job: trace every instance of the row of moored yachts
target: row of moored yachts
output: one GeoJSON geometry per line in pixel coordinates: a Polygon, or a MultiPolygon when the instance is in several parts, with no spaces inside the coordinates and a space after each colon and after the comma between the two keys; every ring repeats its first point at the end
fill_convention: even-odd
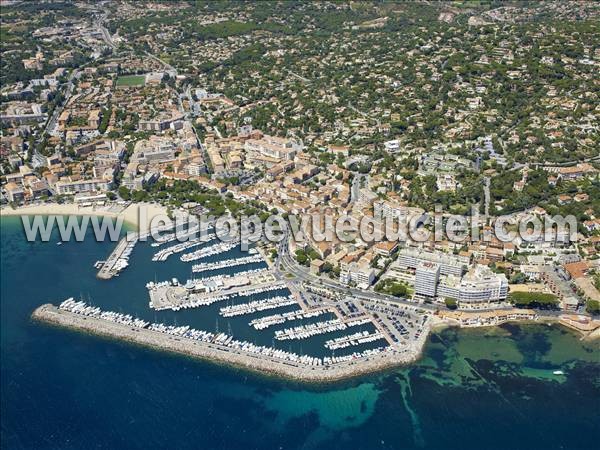
{"type": "Polygon", "coordinates": [[[196,273],[238,266],[255,263],[263,262],[263,257],[259,254],[253,254],[253,255],[237,258],[223,260],[214,262],[197,264],[192,266],[192,271],[196,273]]]}
{"type": "Polygon", "coordinates": [[[326,321],[313,323],[275,331],[275,339],[280,340],[297,340],[306,339],[316,335],[324,334],[336,331],[344,330],[350,327],[362,325],[370,322],[370,318],[360,318],[345,322],[339,319],[334,319],[326,321]]]}
{"type": "MultiPolygon", "coordinates": [[[[212,227],[206,228],[204,226],[201,233],[199,224],[194,226],[190,226],[187,230],[180,229],[170,233],[162,236],[158,236],[151,244],[152,247],[158,247],[164,244],[177,240],[184,241],[193,240],[192,238],[197,236],[199,233],[201,237],[212,227]]],[[[161,231],[166,231],[166,229],[162,229],[161,231]]],[[[170,229],[174,229],[171,226],[170,229]]]]}
{"type": "Polygon", "coordinates": [[[299,320],[316,317],[329,312],[326,310],[318,310],[305,312],[301,309],[284,313],[261,317],[250,321],[249,325],[253,326],[257,330],[263,330],[275,325],[281,324],[287,321],[299,320]]]}
{"type": "Polygon", "coordinates": [[[151,261],[166,261],[168,257],[174,254],[180,253],[191,248],[201,245],[215,238],[215,234],[208,234],[195,240],[188,241],[179,243],[169,247],[162,249],[154,254],[151,261]]]}
{"type": "Polygon", "coordinates": [[[292,295],[288,296],[278,296],[274,297],[231,306],[227,306],[220,309],[220,314],[224,317],[232,317],[250,314],[261,311],[278,308],[291,305],[296,304],[296,301],[292,295]]]}
{"type": "Polygon", "coordinates": [[[181,261],[186,262],[194,261],[200,259],[211,256],[220,254],[228,251],[234,248],[239,244],[240,240],[232,240],[234,241],[220,242],[215,244],[207,247],[204,247],[194,252],[190,253],[183,254],[180,258],[181,261]]]}
{"type": "Polygon", "coordinates": [[[60,303],[59,307],[60,309],[74,313],[95,318],[126,325],[130,325],[141,328],[147,327],[150,323],[136,318],[129,315],[108,311],[103,311],[98,307],[91,306],[82,301],[75,301],[72,297],[60,303]]]}
{"type": "Polygon", "coordinates": [[[331,350],[335,350],[372,342],[378,340],[385,338],[381,332],[377,331],[371,334],[367,330],[360,332],[326,341],[324,345],[327,348],[331,350]]]}

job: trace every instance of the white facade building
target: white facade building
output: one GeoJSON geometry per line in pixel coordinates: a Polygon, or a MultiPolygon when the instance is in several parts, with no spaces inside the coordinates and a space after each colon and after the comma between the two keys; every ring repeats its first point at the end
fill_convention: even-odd
{"type": "Polygon", "coordinates": [[[486,266],[478,265],[461,278],[451,275],[444,277],[440,280],[437,292],[437,296],[441,299],[450,298],[457,300],[461,303],[472,304],[496,302],[502,301],[506,299],[508,294],[508,281],[505,275],[495,273],[486,266]]]}
{"type": "Polygon", "coordinates": [[[440,271],[440,265],[430,262],[422,262],[416,267],[415,284],[415,294],[418,296],[422,296],[432,298],[436,297],[437,288],[440,271]]]}
{"type": "Polygon", "coordinates": [[[346,284],[355,283],[360,288],[367,288],[372,284],[375,278],[375,272],[373,268],[353,262],[349,264],[342,264],[340,268],[340,282],[346,284]]]}

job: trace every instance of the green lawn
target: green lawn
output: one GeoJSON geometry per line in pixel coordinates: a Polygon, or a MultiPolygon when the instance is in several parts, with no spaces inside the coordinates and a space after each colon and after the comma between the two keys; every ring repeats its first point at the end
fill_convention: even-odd
{"type": "Polygon", "coordinates": [[[143,86],[145,83],[145,76],[143,75],[130,75],[126,76],[122,76],[117,79],[116,85],[117,87],[122,86],[143,86]]]}

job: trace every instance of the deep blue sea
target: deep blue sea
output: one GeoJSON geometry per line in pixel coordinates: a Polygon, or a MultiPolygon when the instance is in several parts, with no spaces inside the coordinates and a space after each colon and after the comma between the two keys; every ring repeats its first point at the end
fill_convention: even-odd
{"type": "MultiPolygon", "coordinates": [[[[130,265],[120,276],[108,281],[96,280],[93,262],[105,259],[115,245],[89,240],[56,245],[57,236],[47,243],[26,242],[19,217],[1,218],[1,362],[1,449],[148,449],[152,448],[195,449],[489,449],[592,449],[600,442],[600,343],[582,342],[577,335],[561,327],[536,324],[473,330],[446,329],[431,336],[422,360],[410,366],[334,384],[314,386],[298,384],[34,323],[30,319],[31,312],[43,302],[57,303],[70,296],[81,297],[105,309],[130,313],[155,321],[190,325],[203,329],[231,332],[234,336],[270,345],[272,333],[256,333],[248,327],[248,317],[216,320],[219,305],[187,311],[156,313],[148,308],[147,281],[190,278],[190,268],[173,255],[166,263],[151,263],[150,257],[155,250],[148,245],[137,245],[130,265]],[[560,368],[565,376],[551,373],[560,368]]],[[[330,336],[282,347],[317,354],[330,336]]]]}

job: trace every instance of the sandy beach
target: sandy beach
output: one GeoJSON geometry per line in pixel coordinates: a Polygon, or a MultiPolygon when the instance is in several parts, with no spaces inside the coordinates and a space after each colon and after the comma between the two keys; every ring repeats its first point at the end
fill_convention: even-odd
{"type": "Polygon", "coordinates": [[[148,230],[153,219],[158,216],[166,216],[167,212],[166,208],[160,205],[152,203],[126,204],[120,204],[114,203],[101,206],[83,206],[73,203],[63,203],[61,204],[48,202],[14,208],[7,206],[0,209],[0,217],[9,216],[34,215],[80,215],[99,216],[115,218],[121,217],[126,224],[130,226],[136,231],[143,231],[148,230]]]}

